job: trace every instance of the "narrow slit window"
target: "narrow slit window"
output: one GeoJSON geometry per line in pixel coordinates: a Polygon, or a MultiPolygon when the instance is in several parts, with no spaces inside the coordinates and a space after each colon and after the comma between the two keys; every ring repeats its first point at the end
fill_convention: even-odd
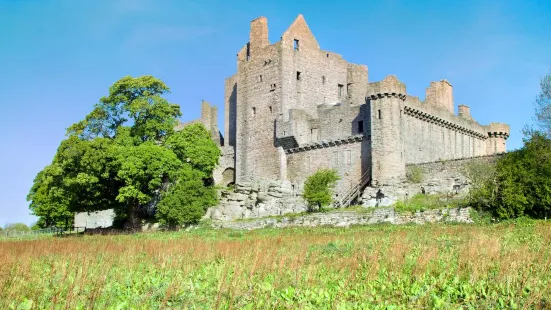
{"type": "Polygon", "coordinates": [[[338,84],[338,95],[339,97],[342,96],[343,89],[344,85],[340,84],[338,84]]]}
{"type": "Polygon", "coordinates": [[[261,74],[259,77],[259,82],[262,82],[263,81],[263,77],[261,74]]]}
{"type": "Polygon", "coordinates": [[[299,82],[301,79],[301,72],[297,71],[296,74],[296,78],[299,82]]]}
{"type": "Polygon", "coordinates": [[[255,116],[256,114],[256,107],[252,107],[252,116],[255,116]]]}
{"type": "Polygon", "coordinates": [[[272,110],[272,106],[269,106],[269,112],[272,113],[273,111],[272,110]]]}
{"type": "Polygon", "coordinates": [[[294,40],[294,50],[297,51],[299,50],[299,40],[295,39],[294,40]]]}
{"type": "Polygon", "coordinates": [[[378,111],[378,119],[382,119],[382,116],[380,108],[378,111]]]}
{"type": "Polygon", "coordinates": [[[358,133],[363,133],[364,131],[363,121],[358,121],[358,133]]]}
{"type": "Polygon", "coordinates": [[[247,46],[246,55],[246,60],[249,61],[251,56],[250,55],[250,45],[248,42],[247,46]]]}
{"type": "Polygon", "coordinates": [[[326,82],[326,77],[324,76],[322,76],[322,84],[325,84],[326,82]]]}

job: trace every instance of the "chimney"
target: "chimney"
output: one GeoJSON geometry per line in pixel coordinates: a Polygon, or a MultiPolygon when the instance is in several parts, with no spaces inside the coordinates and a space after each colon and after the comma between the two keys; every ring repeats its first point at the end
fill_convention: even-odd
{"type": "Polygon", "coordinates": [[[470,107],[465,105],[459,105],[458,108],[458,115],[466,119],[472,120],[472,118],[470,112],[470,107]]]}
{"type": "Polygon", "coordinates": [[[268,35],[268,31],[267,18],[265,17],[259,17],[251,21],[250,36],[249,42],[250,44],[250,51],[251,55],[256,51],[261,49],[264,47],[269,45],[268,35]]]}

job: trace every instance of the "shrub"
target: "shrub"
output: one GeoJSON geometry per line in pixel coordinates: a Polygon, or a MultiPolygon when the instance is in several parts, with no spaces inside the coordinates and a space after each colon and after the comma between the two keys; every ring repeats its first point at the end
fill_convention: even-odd
{"type": "Polygon", "coordinates": [[[5,227],[5,230],[8,231],[29,231],[31,230],[26,224],[22,223],[13,223],[15,224],[10,224],[5,227]]]}
{"type": "Polygon", "coordinates": [[[167,225],[172,227],[176,227],[182,225],[196,224],[204,215],[208,208],[217,204],[217,196],[216,189],[212,186],[204,186],[203,173],[187,165],[182,171],[180,179],[168,192],[158,205],[156,216],[161,224],[167,225]]]}
{"type": "Polygon", "coordinates": [[[417,166],[414,166],[410,167],[408,172],[406,176],[409,182],[410,181],[412,183],[421,183],[423,180],[423,176],[424,178],[423,172],[421,168],[417,166]]]}
{"type": "Polygon", "coordinates": [[[308,178],[305,183],[303,196],[308,204],[308,211],[313,212],[316,205],[321,212],[323,206],[329,205],[332,201],[332,192],[337,182],[340,178],[336,171],[331,169],[321,169],[309,177],[308,178]]]}

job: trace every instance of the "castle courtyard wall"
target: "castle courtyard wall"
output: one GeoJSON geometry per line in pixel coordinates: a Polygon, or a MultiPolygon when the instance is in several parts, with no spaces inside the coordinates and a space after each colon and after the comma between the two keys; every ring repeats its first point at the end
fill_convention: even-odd
{"type": "Polygon", "coordinates": [[[342,140],[330,141],[322,147],[318,146],[306,146],[287,155],[287,178],[294,184],[299,184],[298,192],[302,192],[302,187],[307,178],[320,169],[335,169],[342,178],[337,183],[335,190],[337,194],[350,188],[358,183],[362,175],[369,167],[369,142],[358,137],[342,140]]]}
{"type": "Polygon", "coordinates": [[[488,137],[485,127],[468,118],[451,114],[448,109],[426,103],[421,102],[415,97],[408,96],[405,102],[404,111],[404,118],[405,126],[404,130],[405,142],[406,164],[410,164],[432,162],[440,160],[445,160],[467,158],[487,155],[486,141],[488,137]]]}

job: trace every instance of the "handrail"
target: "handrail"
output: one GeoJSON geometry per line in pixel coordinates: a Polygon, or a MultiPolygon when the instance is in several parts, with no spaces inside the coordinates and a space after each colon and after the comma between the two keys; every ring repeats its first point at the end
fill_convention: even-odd
{"type": "Polygon", "coordinates": [[[370,172],[372,172],[368,169],[361,177],[358,183],[353,185],[353,186],[346,190],[343,194],[339,196],[340,199],[335,204],[336,207],[341,207],[347,205],[349,205],[359,194],[361,190],[361,188],[367,184],[369,180],[370,172]]]}

